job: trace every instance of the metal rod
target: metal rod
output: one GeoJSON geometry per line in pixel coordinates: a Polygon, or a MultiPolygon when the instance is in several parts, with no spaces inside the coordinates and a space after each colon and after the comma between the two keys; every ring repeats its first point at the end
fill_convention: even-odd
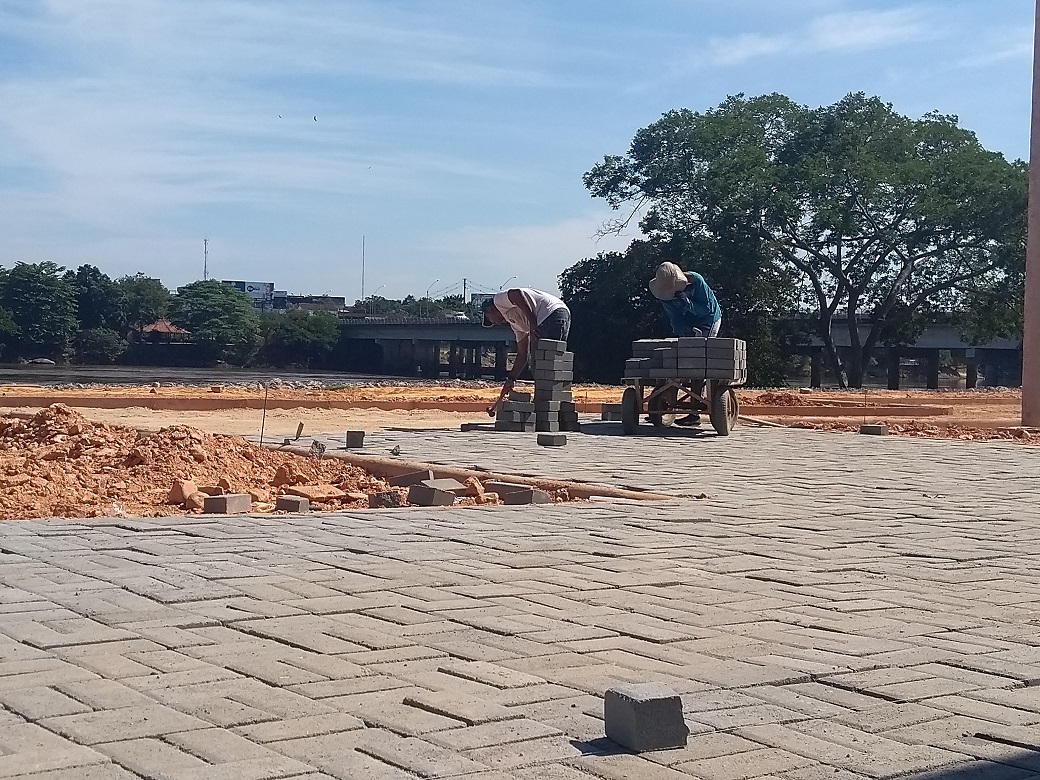
{"type": "Polygon", "coordinates": [[[265,391],[261,430],[260,435],[260,446],[263,446],[263,442],[264,438],[266,417],[269,385],[265,383],[264,387],[265,391]]]}
{"type": "Polygon", "coordinates": [[[1028,226],[1023,323],[1023,356],[1021,413],[1022,425],[1031,427],[1040,426],[1040,0],[1037,0],[1035,11],[1031,126],[1030,137],[1028,226]]]}

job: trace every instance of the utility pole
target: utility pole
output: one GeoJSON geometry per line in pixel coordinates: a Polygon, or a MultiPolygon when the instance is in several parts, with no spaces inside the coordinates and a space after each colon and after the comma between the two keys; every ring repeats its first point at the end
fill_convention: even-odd
{"type": "MultiPolygon", "coordinates": [[[[462,281],[463,281],[463,306],[467,305],[466,304],[467,298],[467,278],[464,277],[462,281]]],[[[1040,0],[1037,1],[1040,2],[1040,0]]]]}
{"type": "Polygon", "coordinates": [[[204,280],[208,280],[208,238],[204,238],[204,280]]]}
{"type": "Polygon", "coordinates": [[[362,263],[361,286],[361,300],[364,301],[365,299],[365,240],[366,238],[363,234],[362,249],[362,263]]]}
{"type": "Polygon", "coordinates": [[[1030,136],[1028,229],[1026,260],[1023,329],[1023,357],[1021,413],[1023,426],[1040,427],[1040,0],[1037,0],[1034,21],[1034,40],[1031,129],[1030,136]]]}

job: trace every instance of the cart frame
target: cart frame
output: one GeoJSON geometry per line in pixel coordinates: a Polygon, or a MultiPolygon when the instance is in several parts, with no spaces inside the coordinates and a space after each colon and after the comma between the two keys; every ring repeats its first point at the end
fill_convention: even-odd
{"type": "Polygon", "coordinates": [[[622,428],[625,435],[637,434],[640,419],[645,412],[653,426],[666,427],[673,425],[677,412],[696,414],[707,412],[713,427],[718,435],[727,436],[736,425],[739,415],[739,403],[735,391],[743,382],[721,379],[659,378],[628,377],[624,381],[627,386],[622,395],[622,428]]]}

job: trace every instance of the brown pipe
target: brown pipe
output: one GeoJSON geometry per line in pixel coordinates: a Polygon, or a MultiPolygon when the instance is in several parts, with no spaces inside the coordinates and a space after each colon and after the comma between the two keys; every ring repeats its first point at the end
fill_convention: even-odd
{"type": "MultiPolygon", "coordinates": [[[[392,477],[416,471],[432,470],[437,478],[451,477],[463,481],[472,476],[484,481],[491,480],[524,484],[550,491],[566,489],[572,497],[588,499],[594,496],[644,501],[649,500],[674,500],[677,496],[597,485],[590,485],[571,481],[524,477],[482,470],[432,464],[371,455],[364,455],[341,451],[327,451],[324,456],[340,458],[378,477],[392,477]]],[[[269,449],[305,456],[311,455],[308,448],[293,446],[265,444],[269,449]]]]}

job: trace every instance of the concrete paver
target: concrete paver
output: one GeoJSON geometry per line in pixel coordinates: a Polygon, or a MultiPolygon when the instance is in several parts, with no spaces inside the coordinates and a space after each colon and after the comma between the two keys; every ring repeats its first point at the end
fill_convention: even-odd
{"type": "Polygon", "coordinates": [[[675,430],[622,438],[613,423],[592,423],[561,448],[538,447],[532,434],[385,431],[365,437],[368,452],[399,446],[406,459],[642,488],[684,496],[667,502],[588,502],[565,506],[406,509],[304,515],[30,521],[0,525],[0,777],[49,778],[467,778],[471,780],[619,778],[837,780],[896,777],[1021,780],[1040,776],[1040,648],[1037,638],[1040,451],[1010,444],[931,441],[741,428],[727,439],[675,430]],[[680,693],[691,734],[686,749],[634,756],[603,739],[602,696],[606,688],[625,682],[662,682],[680,693]]]}

